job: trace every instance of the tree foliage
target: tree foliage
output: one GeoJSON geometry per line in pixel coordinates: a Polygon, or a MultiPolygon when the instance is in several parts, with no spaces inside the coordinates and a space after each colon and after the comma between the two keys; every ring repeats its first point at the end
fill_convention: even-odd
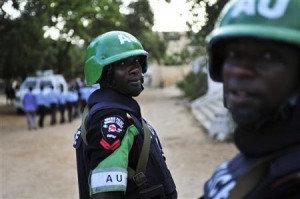
{"type": "Polygon", "coordinates": [[[194,15],[194,19],[197,19],[187,23],[190,28],[190,30],[188,33],[189,37],[191,38],[192,44],[204,46],[205,37],[213,30],[216,21],[221,11],[225,5],[229,0],[218,0],[214,3],[210,3],[213,1],[209,0],[186,0],[192,4],[191,11],[194,15]],[[197,8],[202,8],[205,12],[204,19],[204,23],[203,25],[199,24],[203,22],[198,20],[201,13],[194,12],[197,8]],[[198,23],[198,26],[202,26],[199,32],[194,32],[192,31],[192,27],[196,25],[196,27],[198,23]]]}
{"type": "Polygon", "coordinates": [[[185,78],[176,84],[178,88],[182,90],[185,97],[191,101],[196,99],[202,96],[206,93],[208,89],[208,85],[207,74],[204,73],[200,71],[196,73],[191,72],[188,74],[187,74],[185,78]]]}
{"type": "MultiPolygon", "coordinates": [[[[194,50],[195,54],[194,57],[197,57],[202,54],[203,56],[205,53],[205,39],[208,34],[213,30],[215,23],[220,13],[224,6],[229,0],[218,0],[212,4],[210,0],[186,0],[192,5],[190,11],[193,15],[193,20],[187,23],[190,29],[187,33],[191,43],[191,45],[195,47],[194,50]],[[199,20],[203,15],[199,10],[205,11],[204,22],[199,20]],[[200,31],[194,31],[193,27],[201,27],[200,31]]],[[[188,99],[193,100],[203,95],[207,92],[208,86],[207,78],[207,74],[200,71],[197,73],[191,72],[180,82],[177,85],[183,92],[188,99]]]]}
{"type": "MultiPolygon", "coordinates": [[[[0,34],[2,35],[0,43],[0,54],[1,74],[5,77],[23,76],[20,74],[32,71],[36,64],[41,65],[43,62],[42,54],[43,44],[43,33],[42,29],[40,25],[40,21],[43,21],[42,15],[40,9],[33,9],[31,4],[28,5],[28,10],[24,11],[22,18],[11,20],[6,13],[2,10],[3,15],[0,15],[0,34]]],[[[16,4],[12,4],[18,9],[19,5],[15,3],[16,4]]]]}
{"type": "Polygon", "coordinates": [[[128,7],[130,12],[125,16],[125,27],[129,29],[131,33],[135,35],[139,35],[138,39],[139,38],[142,43],[144,48],[150,52],[150,60],[154,60],[160,63],[166,50],[166,45],[165,43],[158,34],[152,31],[152,27],[154,24],[154,15],[152,10],[149,4],[148,0],[141,0],[130,3],[128,7]]]}
{"type": "Polygon", "coordinates": [[[107,31],[114,30],[122,30],[130,32],[140,39],[146,50],[153,54],[153,58],[159,60],[161,55],[165,53],[165,46],[162,40],[151,29],[153,25],[153,13],[147,0],[132,1],[128,8],[130,12],[126,14],[120,12],[120,8],[123,4],[122,0],[66,0],[62,1],[58,0],[8,0],[4,1],[0,1],[0,34],[2,37],[0,41],[0,78],[23,78],[39,69],[52,69],[58,73],[62,73],[68,78],[82,75],[85,50],[90,41],[98,35],[107,31]],[[4,5],[11,3],[12,7],[20,13],[20,16],[14,18],[4,9],[4,5]],[[56,38],[51,37],[50,30],[58,35],[56,38]]]}

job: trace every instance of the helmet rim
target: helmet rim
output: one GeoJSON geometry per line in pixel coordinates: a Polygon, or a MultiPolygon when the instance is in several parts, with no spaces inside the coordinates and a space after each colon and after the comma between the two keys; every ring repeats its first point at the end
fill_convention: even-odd
{"type": "MultiPolygon", "coordinates": [[[[109,57],[104,60],[99,62],[99,64],[103,65],[103,67],[104,67],[113,63],[121,60],[124,59],[134,56],[139,56],[139,55],[148,57],[148,53],[144,50],[138,49],[139,50],[135,50],[124,52],[120,54],[119,54],[109,57]]],[[[142,67],[143,69],[143,73],[145,73],[147,69],[146,67],[142,67]]]]}
{"type": "Polygon", "coordinates": [[[208,45],[211,45],[220,40],[235,38],[246,37],[251,37],[268,39],[273,40],[290,43],[290,44],[295,45],[299,45],[300,47],[300,36],[299,31],[286,28],[278,27],[272,27],[257,25],[232,25],[224,27],[217,29],[216,29],[207,37],[208,45]]]}

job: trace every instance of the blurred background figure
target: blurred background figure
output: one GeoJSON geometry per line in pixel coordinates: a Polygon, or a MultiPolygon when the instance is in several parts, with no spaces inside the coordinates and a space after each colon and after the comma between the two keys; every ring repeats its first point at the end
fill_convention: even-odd
{"type": "Polygon", "coordinates": [[[28,130],[36,129],[37,128],[36,121],[36,112],[38,105],[37,106],[37,101],[36,97],[32,92],[33,88],[31,87],[29,87],[28,91],[25,95],[23,99],[23,103],[24,111],[26,115],[27,122],[28,128],[28,130]]]}
{"type": "Polygon", "coordinates": [[[65,93],[64,94],[64,89],[63,85],[60,85],[60,93],[58,93],[58,109],[60,113],[60,124],[64,124],[65,122],[65,117],[66,101],[66,97],[67,97],[65,93]]]}
{"type": "Polygon", "coordinates": [[[5,86],[6,103],[7,104],[13,104],[13,102],[15,98],[15,91],[13,87],[13,85],[11,81],[7,81],[6,85],[5,86]]]}
{"type": "Polygon", "coordinates": [[[78,105],[78,100],[79,100],[77,91],[75,90],[74,86],[70,86],[70,87],[67,93],[66,100],[66,106],[68,114],[68,121],[71,122],[72,122],[73,119],[77,117],[78,113],[76,113],[78,105]]]}
{"type": "Polygon", "coordinates": [[[56,124],[56,116],[58,104],[58,91],[57,93],[54,89],[54,87],[52,84],[50,87],[50,91],[47,95],[47,99],[49,103],[50,107],[50,112],[51,116],[50,125],[52,125],[52,126],[56,124]]]}
{"type": "Polygon", "coordinates": [[[44,126],[44,119],[47,111],[47,107],[49,107],[47,99],[45,94],[44,93],[44,87],[42,84],[40,87],[40,92],[36,95],[37,97],[38,111],[39,119],[38,123],[40,128],[43,128],[44,126]]]}
{"type": "Polygon", "coordinates": [[[91,94],[91,93],[100,88],[100,86],[98,85],[89,86],[85,85],[85,86],[80,87],[80,102],[79,104],[81,113],[82,113],[87,103],[88,99],[91,94]]]}

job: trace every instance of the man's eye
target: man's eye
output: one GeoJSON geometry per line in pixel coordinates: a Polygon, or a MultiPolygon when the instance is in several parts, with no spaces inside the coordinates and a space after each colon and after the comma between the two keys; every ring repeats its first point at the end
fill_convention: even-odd
{"type": "Polygon", "coordinates": [[[137,58],[133,61],[136,63],[140,63],[140,59],[138,58],[137,58]]]}
{"type": "Polygon", "coordinates": [[[269,61],[273,59],[274,59],[274,55],[270,52],[267,51],[263,53],[263,57],[261,57],[265,60],[269,61]]]}
{"type": "Polygon", "coordinates": [[[235,50],[231,50],[229,48],[226,52],[225,57],[228,59],[232,59],[237,57],[237,52],[235,50]]]}
{"type": "Polygon", "coordinates": [[[122,66],[125,66],[127,64],[123,61],[122,60],[119,64],[122,66]]]}
{"type": "Polygon", "coordinates": [[[236,56],[236,52],[232,50],[229,51],[227,56],[229,57],[227,58],[235,58],[236,56]]]}

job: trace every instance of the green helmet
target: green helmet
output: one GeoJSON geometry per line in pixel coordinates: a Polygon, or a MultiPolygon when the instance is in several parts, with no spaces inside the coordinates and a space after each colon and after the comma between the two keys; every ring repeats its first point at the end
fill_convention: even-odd
{"type": "Polygon", "coordinates": [[[113,63],[120,60],[133,56],[139,56],[137,55],[145,56],[145,61],[142,65],[142,71],[144,74],[147,70],[147,63],[146,59],[148,54],[143,48],[140,42],[132,35],[126,32],[120,31],[111,31],[98,36],[94,39],[87,48],[87,52],[85,60],[84,70],[86,83],[89,85],[96,83],[101,77],[104,67],[113,63]]]}
{"type": "Polygon", "coordinates": [[[299,20],[300,0],[231,0],[223,9],[217,22],[214,30],[207,36],[207,47],[209,58],[209,72],[212,79],[216,81],[222,82],[221,67],[224,61],[221,43],[227,39],[245,37],[251,37],[265,39],[269,39],[289,43],[293,45],[300,46],[300,25],[299,20]]]}

